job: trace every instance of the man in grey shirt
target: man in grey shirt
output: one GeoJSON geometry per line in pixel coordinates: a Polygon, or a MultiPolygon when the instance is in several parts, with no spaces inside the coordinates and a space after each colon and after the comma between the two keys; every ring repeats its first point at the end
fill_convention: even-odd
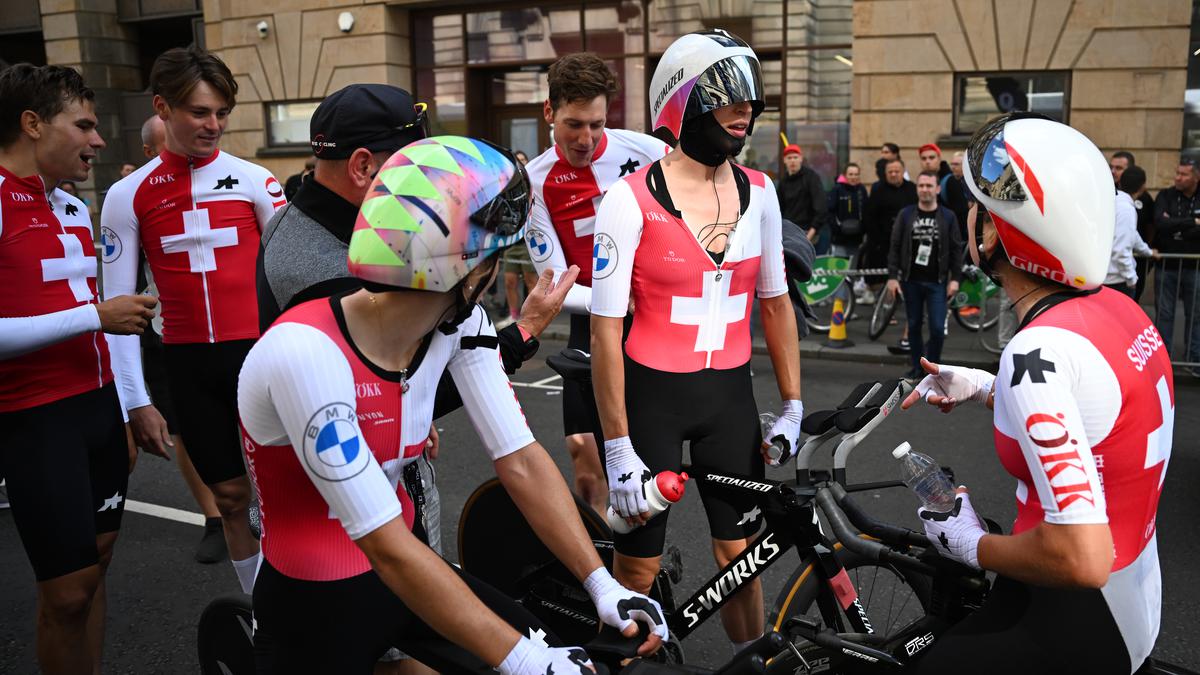
{"type": "MultiPolygon", "coordinates": [[[[376,173],[396,150],[426,136],[424,104],[414,104],[409,92],[384,84],[355,84],[327,96],[315,112],[310,123],[310,136],[316,163],[313,175],[303,183],[292,201],[276,213],[263,232],[257,266],[257,295],[261,328],[263,332],[287,309],[301,303],[357,290],[362,283],[349,274],[347,266],[348,245],[361,204],[376,173]]],[[[543,276],[522,307],[522,320],[498,332],[498,348],[506,370],[511,374],[538,350],[537,338],[558,312],[575,277],[567,275],[554,286],[551,274],[543,276]]],[[[437,431],[432,428],[426,454],[405,473],[405,484],[423,516],[413,529],[422,526],[430,547],[441,554],[438,499],[429,460],[437,457],[437,431]]],[[[440,382],[434,419],[462,405],[448,375],[440,382]]]]}

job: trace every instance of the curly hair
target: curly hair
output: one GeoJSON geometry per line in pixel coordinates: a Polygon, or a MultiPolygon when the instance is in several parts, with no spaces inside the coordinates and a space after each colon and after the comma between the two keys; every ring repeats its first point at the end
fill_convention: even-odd
{"type": "Polygon", "coordinates": [[[69,67],[57,66],[34,66],[28,63],[20,63],[0,71],[0,147],[7,147],[17,140],[20,134],[21,115],[26,111],[32,111],[45,121],[59,115],[69,101],[94,101],[96,95],[85,83],[79,72],[69,67]]]}
{"type": "Polygon", "coordinates": [[[560,105],[573,102],[589,102],[599,96],[604,95],[610,103],[619,91],[619,86],[616,76],[604,61],[594,53],[584,52],[564,56],[550,66],[548,75],[549,85],[549,99],[552,109],[557,109],[560,105]]]}

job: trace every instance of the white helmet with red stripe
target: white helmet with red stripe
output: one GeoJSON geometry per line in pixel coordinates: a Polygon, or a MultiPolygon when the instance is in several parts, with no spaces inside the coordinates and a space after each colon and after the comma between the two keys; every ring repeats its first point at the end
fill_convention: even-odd
{"type": "Polygon", "coordinates": [[[1014,267],[1077,289],[1093,289],[1103,284],[1111,254],[1115,220],[1115,192],[1108,164],[1099,149],[1079,131],[1038,114],[1010,113],[989,121],[970,139],[963,168],[965,181],[976,199],[991,215],[1007,258],[1014,267]]]}
{"type": "Polygon", "coordinates": [[[684,123],[723,106],[750,101],[753,106],[753,116],[757,117],[765,107],[760,63],[753,50],[741,39],[724,30],[710,30],[684,35],[671,44],[663,54],[655,71],[650,86],[652,130],[666,128],[677,141],[684,123]]]}

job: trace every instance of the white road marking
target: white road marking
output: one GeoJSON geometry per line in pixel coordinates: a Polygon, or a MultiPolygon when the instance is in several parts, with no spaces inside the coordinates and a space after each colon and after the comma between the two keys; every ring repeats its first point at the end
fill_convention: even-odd
{"type": "Polygon", "coordinates": [[[542,384],[537,382],[531,383],[515,382],[511,382],[511,385],[515,387],[544,390],[553,391],[562,391],[562,385],[556,385],[542,384]]]}
{"type": "Polygon", "coordinates": [[[132,500],[126,500],[124,510],[194,525],[201,526],[205,525],[205,516],[201,514],[159,505],[132,500]]]}

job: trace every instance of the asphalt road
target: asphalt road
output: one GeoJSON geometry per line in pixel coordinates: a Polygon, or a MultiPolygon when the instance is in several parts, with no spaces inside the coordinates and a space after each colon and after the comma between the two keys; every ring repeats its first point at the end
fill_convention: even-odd
{"type": "MultiPolygon", "coordinates": [[[[238,589],[229,563],[202,567],[191,558],[200,527],[127,510],[109,579],[109,611],[105,673],[196,673],[195,624],[208,599],[238,589]]],[[[1200,670],[1200,591],[1195,583],[1200,550],[1193,518],[1200,512],[1200,492],[1193,487],[1200,470],[1196,439],[1200,434],[1200,387],[1182,381],[1177,388],[1175,445],[1158,518],[1159,545],[1163,572],[1163,616],[1155,657],[1200,670]]],[[[959,480],[970,487],[977,510],[1008,526],[1015,514],[1012,479],[1004,474],[994,454],[987,410],[965,408],[948,417],[925,408],[893,416],[856,450],[850,461],[851,481],[892,479],[898,474],[889,451],[903,439],[955,469],[959,480]]],[[[34,581],[8,511],[0,511],[0,673],[36,673],[33,645],[34,581]]],[[[462,506],[474,487],[494,474],[462,412],[441,420],[443,454],[437,464],[442,499],[443,536],[448,559],[457,560],[455,531],[462,506]]],[[[858,382],[898,376],[904,367],[808,359],[804,364],[804,400],[809,411],[835,405],[858,382]]],[[[676,597],[689,594],[715,572],[700,506],[692,490],[672,516],[669,541],[684,553],[684,579],[676,597]]],[[[138,502],[196,511],[173,464],[145,455],[131,479],[129,498],[138,502]]],[[[517,391],[534,432],[569,477],[570,469],[562,439],[559,393],[554,389],[518,387],[517,391]]],[[[731,648],[715,618],[684,642],[688,662],[715,665],[727,659],[731,648]]],[[[862,501],[875,516],[915,527],[915,498],[901,489],[863,495],[862,501]]],[[[766,357],[755,357],[755,393],[760,410],[776,410],[779,399],[766,357]]],[[[763,579],[767,602],[771,604],[795,562],[793,555],[768,570],[763,579]]],[[[554,375],[539,361],[532,361],[514,379],[528,384],[554,375]]],[[[541,355],[553,354],[562,344],[545,343],[541,355]]],[[[785,479],[790,472],[776,469],[770,476],[785,479]]]]}

